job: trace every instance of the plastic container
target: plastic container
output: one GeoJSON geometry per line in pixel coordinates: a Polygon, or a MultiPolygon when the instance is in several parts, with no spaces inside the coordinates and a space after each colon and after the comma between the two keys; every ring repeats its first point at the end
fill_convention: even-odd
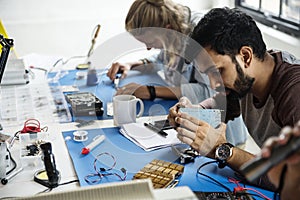
{"type": "Polygon", "coordinates": [[[42,143],[47,142],[49,138],[49,134],[46,132],[39,132],[37,133],[23,133],[19,135],[20,141],[20,157],[21,163],[23,167],[28,166],[43,166],[42,156],[42,152],[39,146],[42,143]]]}

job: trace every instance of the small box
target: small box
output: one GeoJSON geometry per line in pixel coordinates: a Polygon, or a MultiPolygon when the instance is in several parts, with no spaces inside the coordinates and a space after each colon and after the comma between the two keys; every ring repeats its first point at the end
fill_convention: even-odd
{"type": "Polygon", "coordinates": [[[79,93],[65,94],[66,99],[69,104],[71,105],[72,111],[74,116],[102,116],[104,111],[103,110],[103,102],[99,99],[93,94],[88,92],[83,92],[79,93]]]}
{"type": "Polygon", "coordinates": [[[42,154],[42,152],[40,148],[40,144],[45,142],[48,141],[49,135],[47,132],[39,132],[37,133],[22,133],[19,135],[20,141],[20,157],[21,163],[23,167],[28,166],[43,166],[43,163],[41,158],[42,154]]]}

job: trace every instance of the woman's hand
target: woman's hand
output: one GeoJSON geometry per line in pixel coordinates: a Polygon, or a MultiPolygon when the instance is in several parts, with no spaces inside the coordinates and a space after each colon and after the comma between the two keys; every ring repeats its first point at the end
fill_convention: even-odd
{"type": "Polygon", "coordinates": [[[116,77],[117,73],[122,73],[121,78],[125,78],[126,77],[128,72],[131,68],[131,64],[127,63],[123,64],[118,62],[114,63],[113,63],[109,70],[108,69],[107,75],[113,82],[116,77]]]}
{"type": "Polygon", "coordinates": [[[150,94],[147,88],[147,86],[142,85],[135,83],[130,83],[118,89],[116,95],[124,94],[128,94],[136,96],[137,98],[144,99],[150,99],[150,94]]]}

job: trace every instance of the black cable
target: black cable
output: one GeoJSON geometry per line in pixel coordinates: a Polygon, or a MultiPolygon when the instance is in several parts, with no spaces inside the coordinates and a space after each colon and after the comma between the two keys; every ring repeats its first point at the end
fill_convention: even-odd
{"type": "Polygon", "coordinates": [[[282,190],[284,185],[284,181],[287,169],[287,165],[284,165],[280,175],[280,179],[278,188],[276,192],[274,192],[273,199],[276,200],[278,196],[280,195],[281,191],[282,190]],[[279,195],[277,195],[278,192],[279,195]]]}
{"type": "Polygon", "coordinates": [[[7,172],[6,175],[9,175],[12,171],[16,169],[17,165],[16,161],[14,160],[12,156],[10,151],[9,150],[8,148],[7,150],[9,154],[10,159],[14,166],[14,167],[7,172]]]}
{"type": "Polygon", "coordinates": [[[220,182],[213,178],[203,173],[199,172],[197,173],[208,178],[221,186],[229,192],[231,193],[232,192],[231,189],[226,186],[220,182]]]}
{"type": "Polygon", "coordinates": [[[231,189],[226,186],[220,182],[213,178],[207,175],[200,172],[201,168],[202,168],[207,165],[210,164],[214,163],[218,163],[218,161],[211,161],[207,162],[201,165],[197,170],[197,176],[198,174],[206,177],[213,181],[225,189],[229,192],[232,192],[231,189]]]}
{"type": "Polygon", "coordinates": [[[69,181],[64,183],[59,184],[58,186],[60,186],[70,184],[75,182],[79,182],[80,181],[76,179],[76,180],[69,181]]]}
{"type": "Polygon", "coordinates": [[[51,192],[53,188],[48,188],[42,191],[37,193],[36,195],[41,194],[47,192],[51,192]]]}

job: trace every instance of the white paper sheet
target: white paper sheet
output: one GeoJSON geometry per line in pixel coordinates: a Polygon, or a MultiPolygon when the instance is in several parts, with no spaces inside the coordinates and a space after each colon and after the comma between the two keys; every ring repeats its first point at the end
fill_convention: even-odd
{"type": "Polygon", "coordinates": [[[173,145],[180,144],[181,142],[177,137],[177,133],[175,129],[164,130],[168,135],[167,137],[163,137],[157,133],[145,127],[143,123],[128,123],[130,124],[125,124],[121,126],[120,132],[126,137],[137,145],[142,148],[146,151],[150,151],[166,147],[173,145]]]}

